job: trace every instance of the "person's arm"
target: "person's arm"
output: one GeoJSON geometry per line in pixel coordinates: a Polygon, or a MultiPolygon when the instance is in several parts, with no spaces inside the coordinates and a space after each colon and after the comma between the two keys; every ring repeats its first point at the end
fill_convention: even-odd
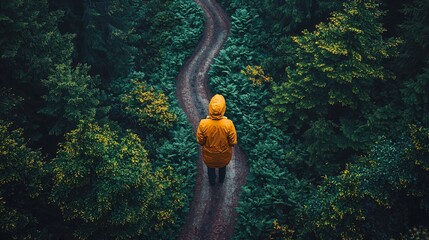
{"type": "Polygon", "coordinates": [[[200,123],[197,130],[196,137],[198,143],[202,146],[204,146],[206,142],[206,137],[203,129],[202,122],[200,122],[200,123]]]}
{"type": "Polygon", "coordinates": [[[237,144],[237,136],[235,127],[232,121],[231,120],[231,124],[228,134],[228,142],[230,146],[233,146],[237,144]]]}

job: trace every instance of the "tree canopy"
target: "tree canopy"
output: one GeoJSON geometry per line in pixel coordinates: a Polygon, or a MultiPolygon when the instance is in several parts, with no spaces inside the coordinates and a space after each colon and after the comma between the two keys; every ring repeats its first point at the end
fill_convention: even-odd
{"type": "MultiPolygon", "coordinates": [[[[240,194],[234,239],[429,239],[429,17],[429,2],[425,0],[396,1],[354,0],[287,0],[279,1],[219,0],[231,17],[228,41],[210,66],[210,91],[226,96],[229,113],[237,128],[240,147],[246,152],[250,169],[247,181],[240,194]]],[[[176,75],[200,41],[204,25],[203,11],[196,2],[187,0],[107,1],[67,0],[12,0],[0,2],[0,236],[7,239],[175,239],[189,209],[196,176],[197,148],[193,131],[176,99],[176,75]]]]}
{"type": "Polygon", "coordinates": [[[175,237],[186,215],[194,184],[196,149],[191,128],[174,98],[176,76],[180,67],[190,55],[202,32],[203,15],[197,4],[185,0],[163,1],[72,1],[68,0],[50,1],[28,1],[15,0],[0,3],[0,81],[1,162],[0,201],[1,223],[0,235],[8,239],[170,239],[175,237]]]}
{"type": "Polygon", "coordinates": [[[224,51],[216,58],[211,75],[213,89],[230,97],[228,105],[236,111],[234,118],[240,130],[240,142],[249,155],[250,175],[241,195],[235,239],[416,239],[428,237],[428,213],[425,201],[427,174],[421,159],[427,159],[425,148],[428,110],[427,105],[427,37],[427,1],[421,0],[398,4],[387,1],[263,1],[257,2],[236,0],[223,2],[231,14],[231,36],[224,51]],[[252,29],[242,31],[244,23],[248,23],[252,29]],[[242,12],[250,13],[252,20],[248,20],[242,12]]]}

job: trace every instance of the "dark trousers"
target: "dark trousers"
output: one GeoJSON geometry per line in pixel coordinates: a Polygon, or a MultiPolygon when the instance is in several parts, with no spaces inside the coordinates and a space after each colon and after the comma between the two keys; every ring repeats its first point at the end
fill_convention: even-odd
{"type": "MultiPolygon", "coordinates": [[[[216,176],[215,169],[217,168],[213,168],[207,167],[208,172],[209,182],[212,186],[213,185],[215,184],[216,176]]],[[[223,183],[225,178],[226,172],[226,166],[222,168],[219,168],[219,182],[222,183],[223,183]]]]}

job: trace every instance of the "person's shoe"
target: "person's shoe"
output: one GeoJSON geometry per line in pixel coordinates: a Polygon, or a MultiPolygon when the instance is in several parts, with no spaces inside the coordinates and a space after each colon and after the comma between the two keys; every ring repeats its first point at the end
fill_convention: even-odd
{"type": "Polygon", "coordinates": [[[214,182],[209,181],[210,186],[215,186],[215,182],[213,181],[214,182]]]}

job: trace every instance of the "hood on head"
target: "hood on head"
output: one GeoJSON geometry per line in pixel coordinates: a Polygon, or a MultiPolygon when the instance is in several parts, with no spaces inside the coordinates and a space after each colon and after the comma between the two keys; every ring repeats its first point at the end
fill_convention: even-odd
{"type": "Polygon", "coordinates": [[[209,106],[209,114],[211,119],[222,119],[225,113],[226,109],[226,103],[225,98],[221,95],[218,94],[214,95],[210,101],[209,106]]]}

